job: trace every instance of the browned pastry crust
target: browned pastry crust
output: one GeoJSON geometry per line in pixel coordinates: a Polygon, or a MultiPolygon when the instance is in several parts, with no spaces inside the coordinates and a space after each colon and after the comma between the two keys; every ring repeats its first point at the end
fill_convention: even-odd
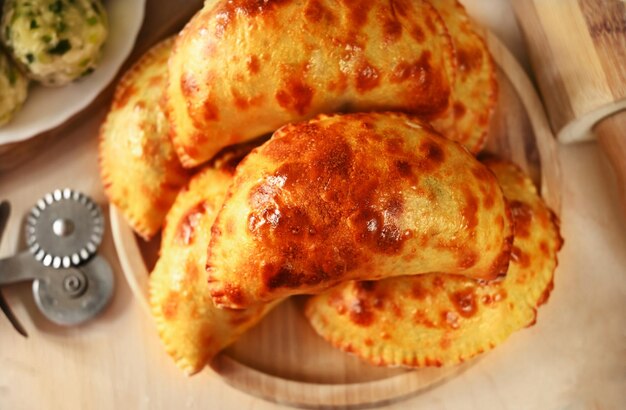
{"type": "Polygon", "coordinates": [[[218,169],[210,167],[200,171],[180,193],[167,216],[163,233],[159,259],[150,277],[150,304],[160,337],[166,349],[178,367],[188,374],[192,374],[200,370],[221,350],[236,340],[239,336],[256,323],[271,309],[271,305],[258,305],[246,310],[217,309],[209,296],[205,270],[206,248],[210,240],[210,228],[223,201],[232,179],[231,171],[227,169],[218,169]]]}
{"type": "Polygon", "coordinates": [[[178,36],[169,66],[168,114],[172,127],[172,139],[184,167],[193,167],[213,157],[222,147],[260,136],[288,123],[310,118],[320,113],[398,110],[432,117],[447,110],[455,67],[451,41],[441,18],[431,4],[423,0],[224,0],[208,2],[178,36]]]}
{"type": "Polygon", "coordinates": [[[212,229],[212,237],[207,264],[211,293],[217,305],[238,308],[299,293],[316,293],[347,279],[380,279],[385,277],[443,271],[484,279],[492,279],[506,272],[512,239],[510,212],[494,175],[461,146],[436,134],[427,124],[404,114],[371,113],[328,116],[280,128],[270,140],[245,158],[237,169],[234,182],[212,229]]]}
{"type": "Polygon", "coordinates": [[[122,78],[117,86],[112,105],[100,131],[99,155],[101,176],[105,191],[109,199],[121,212],[134,230],[145,239],[149,239],[160,230],[162,223],[180,188],[188,179],[187,171],[182,168],[169,138],[169,125],[162,108],[162,98],[167,76],[167,63],[174,39],[170,38],[155,46],[144,55],[122,78]]]}
{"type": "Polygon", "coordinates": [[[456,0],[430,0],[442,17],[451,36],[457,63],[457,69],[451,95],[451,104],[445,112],[430,122],[436,130],[446,137],[462,144],[470,151],[475,154],[481,150],[486,142],[490,119],[496,105],[498,90],[496,67],[491,57],[484,39],[478,34],[463,6],[456,0]]]}
{"type": "Polygon", "coordinates": [[[507,199],[511,203],[516,233],[509,271],[503,280],[489,283],[479,282],[463,277],[441,273],[385,279],[377,282],[346,282],[323,294],[311,298],[306,305],[306,314],[315,330],[335,346],[377,365],[400,365],[413,367],[454,365],[493,348],[504,341],[513,333],[535,323],[537,308],[547,301],[553,286],[553,274],[557,264],[557,253],[562,244],[557,218],[543,203],[530,179],[514,165],[504,161],[490,160],[486,163],[495,173],[507,199]]]}

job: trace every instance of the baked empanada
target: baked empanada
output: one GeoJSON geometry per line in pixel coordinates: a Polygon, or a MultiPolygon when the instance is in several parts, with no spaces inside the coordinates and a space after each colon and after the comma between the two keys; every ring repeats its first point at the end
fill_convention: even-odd
{"type": "Polygon", "coordinates": [[[455,51],[457,63],[457,69],[451,95],[451,104],[443,115],[431,121],[432,126],[443,135],[462,144],[473,153],[478,153],[483,147],[486,141],[490,118],[496,103],[498,90],[496,69],[486,44],[482,37],[476,32],[463,6],[456,0],[430,0],[442,17],[449,31],[455,51]]]}
{"type": "Polygon", "coordinates": [[[162,106],[162,98],[166,82],[168,58],[173,45],[173,37],[152,48],[123,76],[117,87],[111,108],[100,130],[100,169],[105,191],[109,199],[121,212],[134,230],[144,238],[149,239],[160,230],[165,215],[172,204],[180,188],[188,180],[188,174],[181,166],[169,138],[169,125],[162,106]]]}
{"type": "Polygon", "coordinates": [[[494,175],[461,146],[436,134],[430,126],[413,117],[397,113],[371,113],[327,116],[280,128],[268,142],[253,151],[238,166],[233,184],[213,226],[207,266],[211,295],[218,306],[238,308],[295,294],[320,292],[342,281],[354,279],[379,279],[392,276],[444,271],[485,279],[492,279],[506,272],[512,239],[512,229],[509,210],[494,175]]]}
{"type": "Polygon", "coordinates": [[[223,147],[271,132],[288,123],[310,118],[320,113],[398,110],[432,117],[446,110],[455,68],[451,42],[441,18],[431,4],[422,0],[390,0],[334,1],[326,0],[278,1],[221,0],[208,3],[187,25],[177,39],[169,66],[170,72],[167,95],[167,111],[172,127],[172,139],[183,165],[189,168],[210,159],[223,147]]]}
{"type": "Polygon", "coordinates": [[[167,216],[162,238],[160,257],[150,277],[150,304],[160,337],[167,351],[183,371],[192,374],[202,369],[214,355],[231,343],[245,331],[259,321],[272,306],[258,305],[246,310],[219,309],[214,306],[208,291],[205,268],[206,251],[210,238],[210,228],[223,201],[232,178],[228,171],[206,168],[191,179],[187,188],[181,191],[167,216]]]}
{"type": "Polygon", "coordinates": [[[377,365],[434,366],[456,364],[495,347],[516,331],[535,322],[537,308],[546,301],[552,289],[553,274],[557,264],[557,253],[562,244],[557,219],[542,201],[530,179],[512,164],[500,161],[489,161],[488,165],[495,173],[511,205],[516,233],[509,271],[503,280],[485,283],[450,274],[434,274],[386,279],[378,282],[347,282],[325,293],[311,298],[306,305],[305,312],[315,330],[334,345],[377,365]]]}

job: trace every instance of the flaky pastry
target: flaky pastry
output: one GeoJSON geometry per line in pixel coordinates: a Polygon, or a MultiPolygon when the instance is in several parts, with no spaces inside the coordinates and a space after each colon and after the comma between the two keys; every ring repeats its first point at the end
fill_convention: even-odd
{"type": "Polygon", "coordinates": [[[396,110],[429,116],[441,113],[448,107],[455,66],[450,38],[439,15],[429,2],[421,0],[369,0],[365,1],[295,0],[222,0],[209,2],[187,25],[177,39],[169,67],[170,74],[167,94],[168,114],[172,127],[172,139],[182,163],[189,168],[209,159],[223,147],[271,132],[288,123],[310,118],[320,113],[396,110]]]}
{"type": "Polygon", "coordinates": [[[486,283],[450,274],[434,274],[386,279],[378,282],[347,282],[323,294],[311,298],[307,303],[305,312],[314,329],[334,345],[377,365],[401,365],[414,367],[450,365],[459,363],[500,344],[514,332],[535,322],[537,308],[546,301],[553,286],[553,274],[557,264],[557,253],[562,244],[557,219],[542,201],[530,179],[514,165],[508,162],[491,160],[486,163],[495,173],[511,206],[514,220],[515,236],[509,271],[503,280],[486,283]]]}
{"type": "Polygon", "coordinates": [[[486,141],[490,118],[496,104],[498,87],[496,68],[484,40],[476,31],[463,6],[456,0],[430,0],[442,17],[450,34],[455,52],[457,68],[451,94],[451,103],[446,112],[431,121],[434,128],[443,135],[462,144],[473,153],[478,153],[483,147],[486,141]]]}
{"type": "Polygon", "coordinates": [[[166,218],[159,259],[150,277],[150,304],[160,337],[167,351],[183,371],[191,375],[200,370],[220,351],[233,342],[244,332],[259,321],[272,306],[258,305],[246,310],[219,309],[214,306],[208,290],[205,268],[206,251],[210,238],[210,228],[223,201],[232,176],[229,170],[206,168],[190,180],[189,186],[181,191],[166,218]]]}
{"type": "Polygon", "coordinates": [[[327,116],[280,128],[270,140],[247,156],[237,168],[234,181],[213,227],[207,263],[210,291],[217,305],[238,308],[295,294],[319,292],[343,281],[354,279],[379,279],[392,276],[444,271],[485,279],[492,279],[506,272],[512,238],[510,213],[494,175],[461,146],[436,134],[429,125],[407,115],[394,113],[371,113],[327,116]]]}
{"type": "Polygon", "coordinates": [[[169,138],[169,125],[162,107],[162,100],[167,74],[167,63],[173,43],[173,37],[153,47],[123,76],[117,87],[111,108],[100,130],[100,140],[99,155],[101,176],[106,193],[109,199],[121,212],[134,230],[145,239],[149,239],[160,230],[164,218],[179,190],[188,179],[188,174],[181,166],[169,138]]]}

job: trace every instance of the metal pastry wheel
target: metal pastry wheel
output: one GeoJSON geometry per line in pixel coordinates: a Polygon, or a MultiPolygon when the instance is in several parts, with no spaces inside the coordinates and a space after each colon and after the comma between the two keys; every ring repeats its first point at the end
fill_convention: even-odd
{"type": "MultiPolygon", "coordinates": [[[[38,201],[26,217],[25,226],[25,236],[28,250],[9,258],[0,260],[0,286],[23,281],[33,281],[32,288],[34,299],[42,314],[53,322],[62,325],[76,325],[91,319],[104,309],[112,297],[114,284],[114,277],[108,262],[97,253],[104,231],[103,215],[98,205],[82,193],[69,189],[62,189],[48,194],[38,201]]],[[[5,311],[11,320],[12,314],[5,311]]],[[[0,236],[2,227],[0,222],[0,236]]]]}

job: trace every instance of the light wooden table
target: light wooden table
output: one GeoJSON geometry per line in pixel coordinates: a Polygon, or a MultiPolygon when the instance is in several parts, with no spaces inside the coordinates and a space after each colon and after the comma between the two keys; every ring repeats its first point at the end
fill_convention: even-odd
{"type": "MultiPolygon", "coordinates": [[[[562,235],[566,238],[555,280],[555,289],[548,304],[542,308],[535,326],[515,335],[505,344],[481,359],[477,364],[454,380],[387,408],[474,409],[619,409],[626,405],[626,223],[618,209],[615,183],[596,145],[562,146],[559,153],[563,171],[562,235]]],[[[174,367],[162,348],[151,323],[132,296],[123,278],[109,232],[107,232],[102,251],[116,271],[116,294],[111,306],[96,320],[79,328],[63,329],[50,325],[38,314],[26,285],[13,286],[5,291],[8,300],[31,336],[26,340],[20,336],[0,317],[0,409],[172,409],[176,408],[267,409],[279,407],[230,388],[208,370],[188,379],[174,367]]],[[[0,257],[16,253],[22,223],[14,216],[22,213],[44,193],[58,187],[68,186],[86,192],[102,205],[106,203],[97,171],[96,130],[104,114],[104,107],[90,117],[74,125],[63,135],[48,143],[41,154],[10,172],[0,174],[0,198],[11,200],[14,214],[0,247],[0,257]]],[[[465,0],[470,12],[502,38],[524,64],[523,49],[510,7],[506,0],[486,3],[479,0],[465,0]]]]}

